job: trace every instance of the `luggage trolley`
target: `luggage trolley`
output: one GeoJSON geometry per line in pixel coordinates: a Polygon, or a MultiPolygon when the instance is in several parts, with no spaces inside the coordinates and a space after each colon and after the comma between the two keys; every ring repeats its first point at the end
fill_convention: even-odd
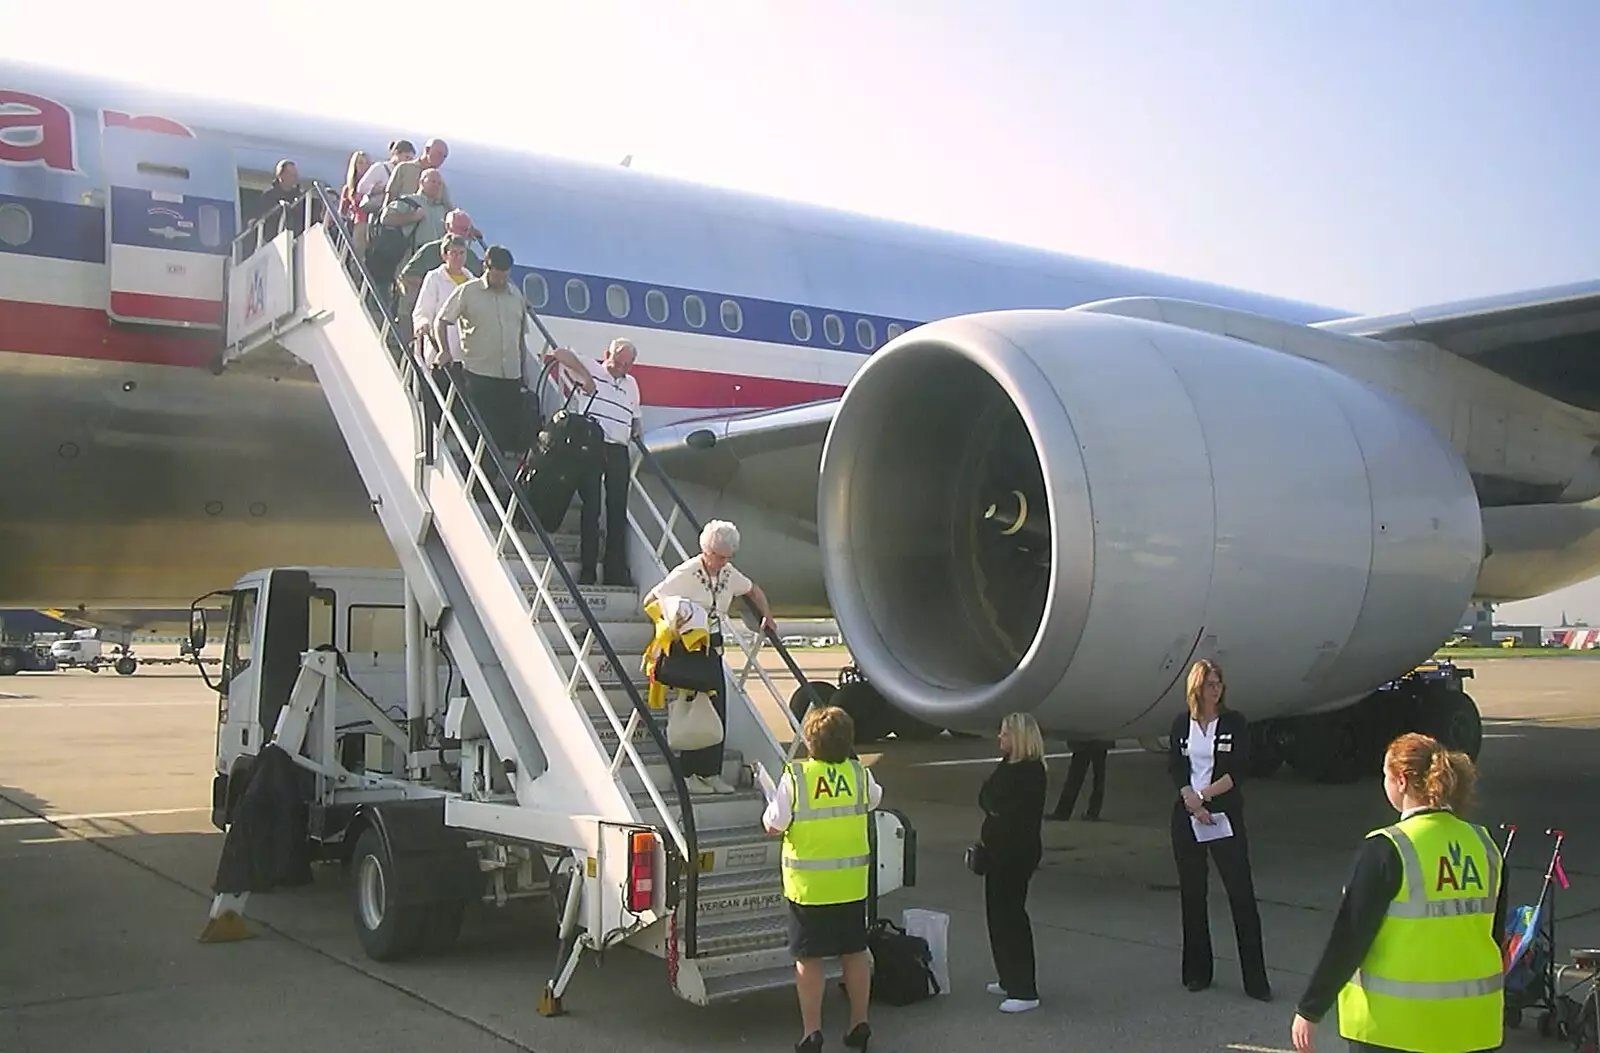
{"type": "MultiPolygon", "coordinates": [[[[1519,1028],[1527,1011],[1539,1009],[1538,1029],[1541,1036],[1549,1037],[1566,1031],[1556,987],[1554,886],[1558,883],[1563,890],[1569,887],[1561,862],[1561,850],[1565,835],[1563,831],[1550,829],[1545,832],[1556,839],[1536,903],[1512,907],[1508,912],[1503,953],[1505,977],[1504,996],[1504,1018],[1507,1028],[1519,1028]]],[[[1517,828],[1514,824],[1500,824],[1508,833],[1502,853],[1504,862],[1503,881],[1509,880],[1509,859],[1517,828]]]]}
{"type": "Polygon", "coordinates": [[[1600,949],[1574,949],[1572,953],[1573,961],[1571,965],[1561,966],[1557,972],[1557,983],[1565,982],[1570,976],[1575,981],[1557,998],[1560,1031],[1570,1040],[1574,1053],[1600,1053],[1600,949]]]}

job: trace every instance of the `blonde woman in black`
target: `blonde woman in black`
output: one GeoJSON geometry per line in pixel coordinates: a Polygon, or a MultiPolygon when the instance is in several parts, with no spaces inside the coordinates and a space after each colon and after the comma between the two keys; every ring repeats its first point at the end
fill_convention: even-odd
{"type": "Polygon", "coordinates": [[[1172,846],[1179,881],[1183,932],[1182,979],[1188,991],[1201,991],[1210,986],[1213,978],[1213,960],[1207,909],[1208,855],[1215,863],[1225,889],[1233,917],[1244,987],[1250,998],[1270,1002],[1272,994],[1265,969],[1260,920],[1253,884],[1240,780],[1247,764],[1248,730],[1244,717],[1224,707],[1225,681],[1218,665],[1203,658],[1190,668],[1186,691],[1187,711],[1175,718],[1170,731],[1169,772],[1177,794],[1171,817],[1172,846]]]}

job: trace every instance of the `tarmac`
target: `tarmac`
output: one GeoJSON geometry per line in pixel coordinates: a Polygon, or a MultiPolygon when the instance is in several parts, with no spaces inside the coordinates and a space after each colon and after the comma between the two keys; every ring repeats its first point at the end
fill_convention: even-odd
{"type": "MultiPolygon", "coordinates": [[[[785,1050],[800,1036],[793,992],[775,991],[704,1009],[671,995],[662,962],[627,949],[584,960],[566,997],[566,1017],[540,1018],[534,1006],[554,963],[554,918],[547,909],[473,914],[457,948],[433,958],[382,966],[363,957],[351,926],[348,883],[336,867],[319,868],[314,886],[252,897],[248,909],[259,938],[234,944],[199,945],[222,836],[209,825],[209,791],[217,700],[190,667],[148,668],[129,678],[73,670],[0,680],[0,1053],[173,1053],[291,1049],[528,1051],[785,1050]]],[[[891,804],[908,812],[919,834],[918,884],[884,899],[885,915],[918,906],[950,914],[952,991],[918,1006],[873,1008],[874,1050],[969,1050],[1002,1043],[1009,1051],[1287,1051],[1294,1005],[1321,949],[1350,862],[1364,832],[1393,819],[1375,777],[1347,786],[1315,786],[1289,771],[1246,785],[1253,862],[1276,1001],[1265,1005],[1243,997],[1221,883],[1211,881],[1216,985],[1192,995],[1178,981],[1178,901],[1165,825],[1171,796],[1160,759],[1129,745],[1111,756],[1103,822],[1046,823],[1046,859],[1029,893],[1043,1006],[1032,1013],[1003,1017],[983,986],[992,979],[979,882],[961,867],[961,851],[977,833],[976,789],[995,758],[992,741],[975,738],[881,745],[868,754],[891,804]]],[[[1469,687],[1487,716],[1477,820],[1521,826],[1511,857],[1512,903],[1537,898],[1554,826],[1569,832],[1563,867],[1572,885],[1556,895],[1558,962],[1574,947],[1600,947],[1600,829],[1594,804],[1600,784],[1600,662],[1578,658],[1479,662],[1469,687]]],[[[1507,1033],[1506,1050],[1567,1049],[1529,1025],[1507,1033]]],[[[846,1016],[842,996],[831,994],[824,1013],[829,1049],[838,1048],[846,1016]]],[[[1318,1030],[1319,1050],[1344,1050],[1331,1016],[1318,1030]]],[[[801,655],[818,672],[842,661],[838,652],[801,655]]],[[[1065,756],[1052,758],[1052,795],[1065,777],[1065,756]]]]}

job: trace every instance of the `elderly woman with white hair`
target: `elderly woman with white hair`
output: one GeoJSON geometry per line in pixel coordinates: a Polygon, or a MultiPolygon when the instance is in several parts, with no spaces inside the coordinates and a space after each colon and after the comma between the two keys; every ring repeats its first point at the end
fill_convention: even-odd
{"type": "MultiPolygon", "coordinates": [[[[741,543],[738,529],[732,522],[713,520],[705,525],[700,535],[700,553],[674,568],[645,598],[646,605],[658,597],[671,596],[686,599],[703,606],[708,616],[711,649],[720,662],[724,640],[723,633],[732,600],[748,595],[761,615],[763,628],[776,632],[776,628],[768,602],[762,590],[731,563],[741,543]]],[[[720,741],[713,746],[684,752],[680,755],[689,790],[694,793],[733,793],[735,788],[722,777],[724,746],[720,741]]],[[[711,699],[718,716],[726,727],[726,704],[725,687],[711,694],[711,699]]]]}

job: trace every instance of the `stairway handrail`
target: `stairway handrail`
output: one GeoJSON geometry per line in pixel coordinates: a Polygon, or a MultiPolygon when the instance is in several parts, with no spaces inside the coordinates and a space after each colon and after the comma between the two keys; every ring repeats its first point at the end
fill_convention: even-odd
{"type": "MultiPolygon", "coordinates": [[[[699,855],[693,805],[681,764],[583,596],[579,586],[537,516],[521,482],[506,463],[482,417],[465,392],[457,387],[454,377],[446,374],[448,387],[482,439],[482,453],[512,494],[511,507],[501,510],[492,485],[485,488],[509,527],[518,513],[539,539],[552,568],[556,570],[595,641],[609,660],[634,711],[661,752],[668,769],[682,814],[681,823],[675,823],[656,793],[648,771],[622,727],[621,743],[650,793],[680,852],[688,883],[685,957],[697,957],[696,925],[699,855]]],[[[233,262],[240,263],[265,243],[264,226],[269,219],[287,220],[295,209],[304,208],[300,237],[313,225],[320,210],[326,236],[359,271],[362,287],[356,291],[369,311],[375,306],[393,341],[380,338],[405,384],[404,366],[409,365],[418,380],[417,412],[424,392],[435,397],[441,422],[448,420],[460,431],[452,411],[450,394],[441,392],[415,341],[400,338],[401,331],[362,257],[355,249],[351,231],[327,186],[314,180],[300,201],[264,215],[235,240],[233,262]],[[236,250],[254,232],[255,247],[241,259],[236,250]]],[[[511,536],[525,562],[532,564],[515,529],[511,536]]],[[[598,696],[604,701],[605,694],[589,669],[598,696]]],[[[482,458],[469,455],[470,467],[477,468],[482,458]]],[[[578,655],[580,669],[586,665],[583,655],[578,655]]],[[[562,613],[552,610],[559,622],[562,613]]],[[[549,338],[542,324],[538,327],[549,338]]]]}

